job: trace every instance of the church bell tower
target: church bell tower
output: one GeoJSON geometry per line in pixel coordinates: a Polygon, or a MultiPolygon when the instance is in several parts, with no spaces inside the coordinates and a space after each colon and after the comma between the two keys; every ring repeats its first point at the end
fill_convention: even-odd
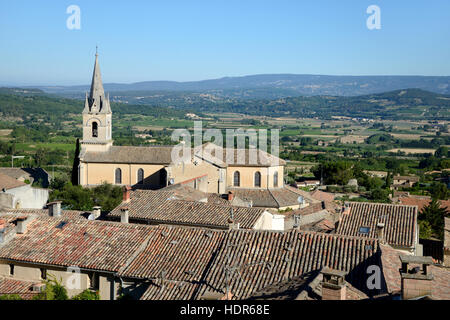
{"type": "Polygon", "coordinates": [[[113,144],[112,135],[112,112],[110,106],[109,95],[105,96],[98,59],[98,54],[96,51],[94,68],[91,86],[89,96],[86,92],[85,105],[83,112],[83,138],[81,142],[81,146],[84,151],[93,151],[95,152],[108,151],[113,144]]]}

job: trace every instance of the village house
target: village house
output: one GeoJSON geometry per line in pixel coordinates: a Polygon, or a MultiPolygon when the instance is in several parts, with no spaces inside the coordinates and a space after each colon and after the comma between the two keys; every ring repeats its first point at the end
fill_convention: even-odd
{"type": "Polygon", "coordinates": [[[161,224],[193,226],[216,229],[245,229],[268,230],[284,230],[284,216],[276,213],[272,213],[262,208],[257,208],[212,203],[208,203],[209,195],[186,185],[174,185],[156,191],[150,190],[132,190],[129,187],[125,188],[123,202],[109,213],[105,218],[107,219],[129,223],[152,224],[161,224]]]}
{"type": "Polygon", "coordinates": [[[33,208],[40,209],[44,207],[48,200],[49,194],[48,189],[33,187],[31,185],[4,174],[0,173],[0,208],[8,208],[12,209],[17,208],[33,208]]]}
{"type": "Polygon", "coordinates": [[[419,243],[419,234],[417,218],[418,218],[418,210],[417,206],[412,206],[378,203],[356,202],[346,202],[343,210],[340,216],[336,233],[344,235],[377,238],[383,243],[385,243],[405,254],[422,256],[422,247],[419,243]]]}
{"type": "Polygon", "coordinates": [[[415,176],[402,176],[398,175],[393,177],[393,183],[391,187],[392,188],[395,190],[398,190],[398,188],[407,187],[405,188],[410,188],[414,186],[414,184],[418,182],[419,181],[419,177],[415,176]]]}
{"type": "Polygon", "coordinates": [[[37,183],[40,187],[47,188],[50,182],[50,177],[48,173],[44,169],[40,168],[0,168],[0,174],[3,174],[20,181],[29,184],[33,185],[33,183],[37,183]]]}

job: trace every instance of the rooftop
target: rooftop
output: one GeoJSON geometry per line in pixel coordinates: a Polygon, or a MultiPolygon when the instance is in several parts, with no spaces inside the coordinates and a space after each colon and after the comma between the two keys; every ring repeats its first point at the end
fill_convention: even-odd
{"type": "Polygon", "coordinates": [[[0,173],[0,192],[3,190],[8,190],[24,186],[28,185],[27,184],[14,178],[2,173],[0,173]]]}
{"type": "Polygon", "coordinates": [[[384,238],[390,245],[402,247],[410,247],[414,246],[417,228],[417,216],[418,214],[416,206],[410,206],[376,203],[346,202],[350,207],[350,212],[342,214],[340,222],[336,232],[337,234],[368,237],[371,238],[377,238],[377,223],[384,223],[384,238]]]}
{"type": "Polygon", "coordinates": [[[83,154],[79,155],[83,162],[100,163],[121,163],[144,164],[165,164],[167,165],[171,163],[171,153],[173,147],[165,146],[148,146],[144,147],[128,146],[113,146],[106,152],[99,152],[87,151],[83,154]]]}
{"type": "Polygon", "coordinates": [[[123,203],[114,209],[107,217],[118,219],[121,214],[121,208],[127,207],[129,210],[129,216],[130,220],[150,222],[157,224],[175,224],[193,226],[199,226],[224,229],[228,228],[232,210],[235,223],[239,223],[239,228],[253,228],[256,223],[264,212],[265,209],[240,207],[233,207],[194,201],[187,201],[177,195],[176,190],[163,191],[139,190],[131,191],[130,200],[128,203],[123,203]]]}
{"type": "Polygon", "coordinates": [[[288,186],[282,188],[264,189],[234,188],[229,188],[229,190],[234,192],[235,196],[243,200],[248,201],[252,201],[253,207],[272,208],[279,208],[299,205],[298,199],[300,195],[307,202],[312,203],[319,202],[312,198],[309,193],[299,189],[288,186]]]}
{"type": "Polygon", "coordinates": [[[5,295],[18,295],[25,300],[29,300],[39,293],[32,290],[32,289],[36,282],[17,280],[16,279],[0,278],[0,296],[5,295]]]}
{"type": "MultiPolygon", "coordinates": [[[[93,221],[78,219],[61,218],[42,216],[38,216],[28,224],[26,233],[16,235],[6,243],[0,245],[0,258],[9,260],[67,267],[75,265],[82,268],[114,272],[123,267],[150,234],[151,229],[138,225],[99,221],[93,221]]],[[[0,215],[0,219],[9,217],[13,215],[0,215]]]]}

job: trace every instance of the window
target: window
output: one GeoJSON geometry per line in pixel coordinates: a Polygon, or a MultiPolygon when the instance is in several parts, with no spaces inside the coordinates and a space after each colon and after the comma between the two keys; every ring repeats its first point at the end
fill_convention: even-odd
{"type": "Polygon", "coordinates": [[[140,168],[137,173],[137,183],[140,184],[144,184],[144,170],[141,168],[140,168]]]}
{"type": "Polygon", "coordinates": [[[274,187],[278,187],[278,171],[275,171],[273,177],[273,185],[274,187]]]}
{"type": "Polygon", "coordinates": [[[9,273],[11,276],[14,275],[14,266],[15,265],[11,264],[9,265],[10,269],[9,273]]]}
{"type": "Polygon", "coordinates": [[[92,125],[92,137],[98,137],[98,126],[97,122],[93,122],[92,125]]]}
{"type": "Polygon", "coordinates": [[[259,172],[255,172],[254,179],[254,186],[257,187],[261,187],[261,173],[259,172]]]}
{"type": "Polygon", "coordinates": [[[46,280],[47,278],[47,270],[43,268],[40,269],[41,273],[41,278],[42,280],[46,280]]]}
{"type": "Polygon", "coordinates": [[[90,289],[94,290],[98,290],[99,288],[99,274],[94,272],[93,272],[89,274],[90,285],[90,289]]]}
{"type": "Polygon", "coordinates": [[[68,223],[65,221],[63,221],[59,223],[56,227],[56,228],[61,229],[65,228],[63,227],[68,223]]]}
{"type": "Polygon", "coordinates": [[[234,177],[233,184],[235,187],[239,187],[240,185],[240,175],[239,171],[235,171],[237,172],[234,172],[234,177]]]}
{"type": "Polygon", "coordinates": [[[117,168],[115,171],[115,183],[118,184],[122,184],[122,172],[120,168],[117,168]]]}
{"type": "Polygon", "coordinates": [[[364,234],[368,234],[370,232],[370,228],[368,227],[360,227],[359,229],[359,233],[364,234]]]}

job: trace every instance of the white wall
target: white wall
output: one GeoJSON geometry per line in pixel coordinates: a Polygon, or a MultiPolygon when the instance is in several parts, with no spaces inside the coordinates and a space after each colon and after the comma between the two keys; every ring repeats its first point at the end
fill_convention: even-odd
{"type": "Polygon", "coordinates": [[[10,208],[38,209],[42,209],[48,201],[49,193],[48,189],[36,188],[35,188],[28,185],[8,190],[4,193],[0,193],[0,196],[4,201],[0,200],[1,203],[6,206],[4,202],[6,202],[5,199],[8,198],[9,205],[7,206],[10,208]],[[6,194],[2,197],[1,195],[6,194]]]}
{"type": "Polygon", "coordinates": [[[257,221],[254,226],[253,229],[258,230],[266,230],[283,231],[284,229],[284,216],[282,215],[278,215],[272,214],[267,211],[265,211],[257,221]]]}

